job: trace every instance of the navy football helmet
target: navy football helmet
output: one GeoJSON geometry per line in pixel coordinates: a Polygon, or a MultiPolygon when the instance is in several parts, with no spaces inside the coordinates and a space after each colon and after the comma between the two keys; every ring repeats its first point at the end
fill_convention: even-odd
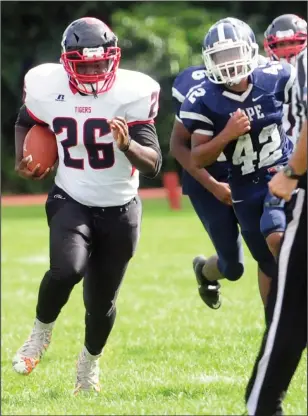
{"type": "Polygon", "coordinates": [[[231,17],[227,17],[220,20],[213,25],[214,26],[220,23],[230,23],[234,25],[237,25],[241,27],[245,30],[246,30],[249,36],[255,44],[256,42],[255,34],[249,25],[245,22],[237,18],[231,17]]]}
{"type": "Polygon", "coordinates": [[[226,18],[219,21],[212,26],[205,37],[203,44],[203,49],[202,53],[206,70],[206,74],[210,81],[217,84],[236,84],[249,75],[258,65],[258,46],[256,42],[255,36],[252,30],[246,23],[234,18],[226,18]]]}
{"type": "Polygon", "coordinates": [[[84,17],[73,22],[65,30],[61,41],[62,51],[60,62],[63,64],[65,70],[69,76],[70,81],[77,90],[84,94],[96,96],[110,90],[114,82],[121,55],[121,51],[117,44],[117,37],[106,24],[95,18],[84,17]]]}
{"type": "Polygon", "coordinates": [[[273,60],[279,60],[284,59],[291,63],[295,64],[294,58],[303,50],[307,47],[307,23],[304,19],[292,14],[285,14],[274,19],[273,21],[268,27],[264,34],[264,48],[268,56],[273,60]]]}

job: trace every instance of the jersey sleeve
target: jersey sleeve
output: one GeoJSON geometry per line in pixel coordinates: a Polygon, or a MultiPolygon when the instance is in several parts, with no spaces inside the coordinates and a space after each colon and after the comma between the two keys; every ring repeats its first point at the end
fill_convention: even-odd
{"type": "Polygon", "coordinates": [[[137,99],[129,104],[126,111],[126,119],[129,126],[140,124],[153,124],[156,117],[158,113],[159,106],[159,102],[160,86],[156,81],[152,80],[151,84],[141,96],[137,99]]]}
{"type": "Polygon", "coordinates": [[[172,99],[174,112],[176,116],[176,117],[180,122],[179,112],[180,114],[180,109],[182,104],[185,99],[185,95],[184,97],[175,87],[172,87],[172,99]]]}
{"type": "MultiPolygon", "coordinates": [[[[275,90],[275,95],[277,100],[282,102],[286,104],[290,103],[292,99],[292,88],[295,82],[296,76],[296,71],[292,64],[284,63],[280,63],[276,65],[277,71],[277,75],[278,77],[275,90]]],[[[273,65],[272,68],[276,68],[273,65]]]]}
{"type": "Polygon", "coordinates": [[[204,102],[201,97],[196,97],[195,92],[200,93],[205,90],[201,88],[195,90],[185,98],[180,110],[180,118],[182,122],[185,127],[191,134],[196,133],[202,134],[208,136],[214,136],[214,124],[211,118],[210,110],[209,110],[204,102]]]}
{"type": "Polygon", "coordinates": [[[39,95],[39,77],[37,71],[37,66],[29,71],[25,76],[24,83],[24,104],[26,108],[28,113],[34,121],[40,124],[47,124],[44,118],[45,118],[42,110],[42,106],[40,102],[39,95]]]}
{"type": "Polygon", "coordinates": [[[185,99],[185,95],[181,92],[181,79],[183,76],[181,72],[176,78],[173,84],[172,89],[172,99],[174,112],[176,116],[176,118],[180,121],[179,115],[181,106],[185,99]]]}
{"type": "Polygon", "coordinates": [[[189,94],[192,90],[198,87],[204,80],[206,76],[205,72],[204,67],[201,66],[197,67],[190,67],[186,69],[180,73],[178,75],[175,79],[172,88],[172,95],[173,107],[176,117],[180,122],[179,114],[181,106],[185,99],[185,96],[189,94]]]}

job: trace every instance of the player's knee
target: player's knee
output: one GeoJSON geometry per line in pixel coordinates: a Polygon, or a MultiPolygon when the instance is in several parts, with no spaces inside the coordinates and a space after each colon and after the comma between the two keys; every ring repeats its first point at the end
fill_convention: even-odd
{"type": "Polygon", "coordinates": [[[105,302],[103,301],[99,304],[95,304],[91,302],[85,305],[86,307],[87,314],[93,322],[95,321],[97,326],[103,325],[107,322],[114,322],[116,315],[116,304],[112,302],[105,302]]]}
{"type": "Polygon", "coordinates": [[[275,258],[276,259],[278,258],[279,250],[280,252],[281,242],[283,234],[282,232],[275,232],[270,234],[266,237],[266,240],[268,247],[272,254],[275,258]]]}
{"type": "Polygon", "coordinates": [[[240,279],[244,272],[244,265],[240,262],[236,262],[238,263],[231,263],[227,264],[222,273],[228,281],[236,281],[239,279],[240,279]]]}
{"type": "Polygon", "coordinates": [[[273,256],[271,259],[267,259],[261,260],[258,261],[258,265],[262,272],[266,274],[268,277],[273,278],[277,277],[278,272],[278,268],[277,263],[274,258],[273,256]]]}
{"type": "MultiPolygon", "coordinates": [[[[278,201],[276,205],[272,205],[269,207],[265,207],[263,214],[260,221],[260,229],[263,236],[266,240],[269,249],[274,257],[277,258],[279,253],[281,243],[281,239],[284,231],[286,227],[286,219],[284,209],[284,202],[276,198],[277,202],[278,201]]],[[[267,203],[271,203],[270,201],[267,203]]]]}
{"type": "Polygon", "coordinates": [[[56,280],[66,281],[68,283],[74,284],[74,285],[80,282],[84,276],[85,268],[83,265],[75,263],[75,264],[66,263],[62,263],[61,266],[57,267],[52,267],[50,271],[51,271],[51,277],[56,280]]]}

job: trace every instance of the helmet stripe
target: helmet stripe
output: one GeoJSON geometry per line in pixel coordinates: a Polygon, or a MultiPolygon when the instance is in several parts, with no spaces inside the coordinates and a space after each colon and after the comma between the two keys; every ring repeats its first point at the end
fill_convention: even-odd
{"type": "Polygon", "coordinates": [[[218,35],[218,40],[221,41],[225,40],[224,25],[222,22],[220,25],[219,23],[217,27],[218,35]]]}

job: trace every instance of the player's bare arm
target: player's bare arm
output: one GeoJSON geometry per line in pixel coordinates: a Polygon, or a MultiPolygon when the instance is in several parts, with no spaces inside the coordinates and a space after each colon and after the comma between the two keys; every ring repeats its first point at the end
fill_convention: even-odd
{"type": "Polygon", "coordinates": [[[291,174],[287,175],[288,171],[283,170],[279,172],[273,177],[269,183],[269,188],[272,194],[284,199],[287,201],[291,200],[292,193],[296,188],[298,184],[298,180],[294,176],[300,176],[304,174],[307,170],[307,120],[303,126],[301,132],[296,148],[293,154],[290,159],[286,168],[291,168],[291,174]]]}
{"type": "Polygon", "coordinates": [[[248,117],[242,110],[238,109],[230,118],[224,129],[215,137],[208,136],[197,133],[192,133],[192,162],[199,168],[210,165],[215,162],[221,153],[230,142],[238,139],[242,135],[246,133],[250,130],[250,123],[248,117]]]}
{"type": "Polygon", "coordinates": [[[229,205],[232,205],[231,192],[228,184],[219,182],[203,168],[198,168],[191,162],[191,152],[186,143],[190,140],[191,136],[187,129],[186,129],[182,123],[175,119],[170,141],[170,149],[171,153],[186,171],[198,181],[202,186],[213,194],[219,200],[229,205]]]}
{"type": "Polygon", "coordinates": [[[161,153],[156,148],[155,150],[151,147],[140,144],[137,140],[137,137],[134,137],[134,133],[133,129],[130,129],[126,121],[123,117],[116,117],[109,121],[109,122],[114,138],[118,147],[125,155],[132,165],[136,167],[142,174],[153,177],[159,172],[161,163],[161,153]]]}

